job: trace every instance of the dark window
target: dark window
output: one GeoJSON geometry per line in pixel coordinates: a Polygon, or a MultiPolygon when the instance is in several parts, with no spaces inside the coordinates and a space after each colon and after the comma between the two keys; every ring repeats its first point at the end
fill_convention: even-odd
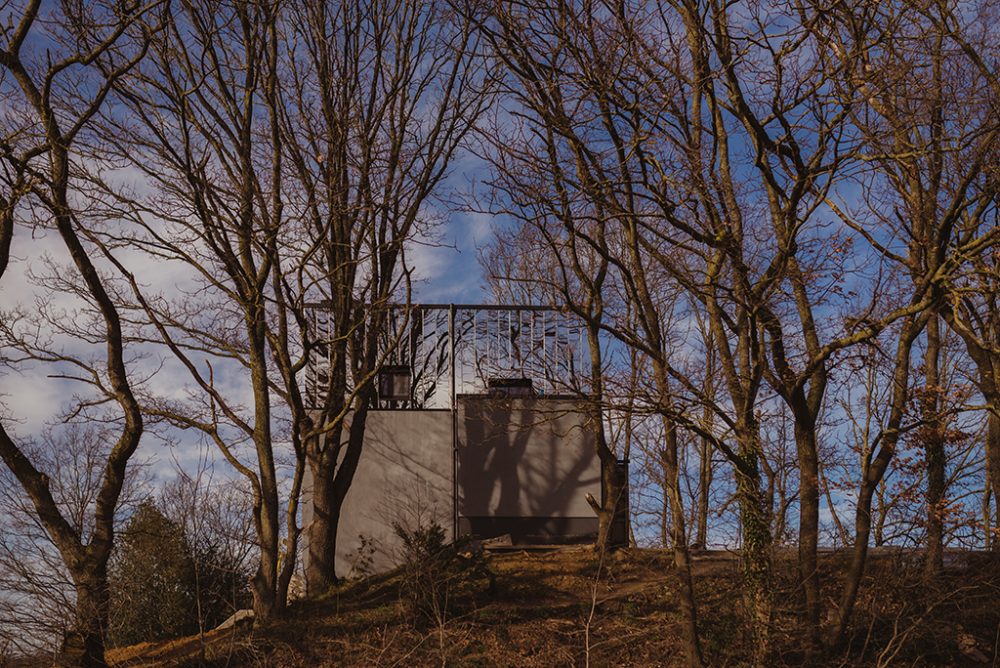
{"type": "Polygon", "coordinates": [[[378,391],[380,400],[391,401],[407,401],[410,397],[411,374],[409,366],[385,366],[379,373],[378,391]]]}
{"type": "Polygon", "coordinates": [[[532,380],[528,378],[518,377],[510,377],[506,378],[494,377],[488,380],[488,388],[490,396],[523,397],[531,397],[535,396],[532,380]]]}

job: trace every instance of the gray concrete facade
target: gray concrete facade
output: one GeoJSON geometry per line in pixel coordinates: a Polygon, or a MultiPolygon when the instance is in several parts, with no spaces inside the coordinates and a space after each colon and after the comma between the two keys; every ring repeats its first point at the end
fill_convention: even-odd
{"type": "MultiPolygon", "coordinates": [[[[457,532],[483,538],[510,533],[515,543],[547,542],[554,543],[593,540],[598,522],[585,497],[589,493],[601,499],[601,468],[595,452],[594,431],[577,399],[458,396],[456,410],[373,410],[368,415],[364,447],[355,477],[344,503],[338,534],[336,565],[338,576],[356,575],[357,566],[367,550],[373,571],[385,571],[398,564],[400,543],[393,531],[394,522],[411,529],[436,522],[444,528],[450,541],[457,532]]],[[[303,502],[303,526],[312,520],[307,479],[303,502]]]]}
{"type": "Polygon", "coordinates": [[[601,499],[601,469],[595,452],[594,431],[578,401],[570,399],[463,396],[458,400],[458,501],[460,517],[459,532],[484,538],[510,533],[515,543],[574,542],[591,539],[597,530],[597,519],[585,498],[588,493],[601,499]]]}
{"type": "MultiPolygon", "coordinates": [[[[449,540],[453,539],[454,494],[453,455],[453,413],[447,410],[373,410],[368,413],[364,446],[355,475],[344,502],[338,529],[336,571],[339,577],[352,577],[363,574],[357,571],[367,560],[374,573],[389,570],[397,564],[400,541],[394,533],[393,524],[398,523],[408,530],[437,522],[445,529],[449,540]]],[[[312,521],[311,481],[308,475],[304,482],[302,523],[305,527],[312,521]]]]}

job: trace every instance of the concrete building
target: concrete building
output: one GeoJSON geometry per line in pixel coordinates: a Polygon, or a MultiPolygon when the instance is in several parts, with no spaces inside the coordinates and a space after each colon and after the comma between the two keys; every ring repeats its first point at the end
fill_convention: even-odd
{"type": "MultiPolygon", "coordinates": [[[[464,338],[456,336],[459,310],[486,309],[502,318],[525,307],[482,307],[426,306],[418,319],[421,330],[406,358],[388,367],[380,380],[380,404],[369,412],[362,456],[344,504],[338,534],[336,573],[347,577],[363,564],[379,572],[397,565],[401,543],[393,531],[394,522],[410,529],[439,524],[450,539],[462,534],[484,539],[509,534],[514,544],[554,544],[592,541],[596,536],[598,521],[585,497],[601,498],[601,466],[595,450],[595,430],[577,394],[555,392],[569,385],[543,364],[532,363],[529,352],[537,348],[544,360],[546,341],[535,341],[541,335],[558,342],[560,334],[543,325],[529,330],[537,336],[526,335],[523,313],[517,311],[519,355],[508,352],[508,364],[499,364],[489,354],[504,347],[493,332],[512,327],[485,328],[489,344],[485,356],[476,350],[475,335],[483,333],[474,316],[464,338]],[[420,377],[416,370],[423,368],[421,348],[447,351],[448,364],[436,365],[444,379],[420,377]],[[447,309],[447,345],[438,345],[425,330],[429,311],[447,309]],[[464,378],[460,368],[462,359],[472,360],[479,373],[475,379],[464,378]],[[415,399],[422,384],[436,389],[415,399]]],[[[303,526],[312,520],[307,480],[303,509],[303,526]]],[[[552,356],[557,360],[565,358],[565,350],[552,356]]],[[[528,313],[536,319],[542,308],[528,313]]],[[[563,339],[579,344],[570,334],[563,339]]]]}

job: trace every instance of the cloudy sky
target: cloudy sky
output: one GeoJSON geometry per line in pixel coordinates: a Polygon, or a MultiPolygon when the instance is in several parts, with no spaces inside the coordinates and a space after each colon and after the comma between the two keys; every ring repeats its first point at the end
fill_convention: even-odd
{"type": "MultiPolygon", "coordinates": [[[[415,269],[414,300],[419,302],[474,303],[488,301],[477,252],[492,234],[490,218],[484,214],[447,209],[445,204],[434,204],[435,214],[443,221],[436,238],[413,244],[408,249],[408,261],[415,269]]],[[[11,322],[18,311],[28,318],[40,313],[65,314],[74,319],[75,297],[39,287],[37,277],[52,271],[64,276],[75,276],[75,270],[65,266],[68,261],[62,241],[54,231],[22,226],[16,230],[12,250],[12,261],[0,284],[0,317],[11,322]]],[[[38,434],[45,426],[56,420],[76,394],[87,390],[81,383],[53,377],[62,370],[51,365],[28,363],[15,370],[0,366],[0,410],[6,427],[22,438],[38,434]]],[[[185,371],[171,364],[159,350],[150,350],[142,364],[152,367],[164,364],[149,385],[155,394],[176,398],[183,397],[190,380],[185,371]]],[[[155,264],[144,258],[138,272],[144,284],[167,293],[184,282],[184,269],[165,263],[155,264]]],[[[162,466],[169,468],[169,460],[179,457],[183,461],[197,456],[195,448],[188,447],[197,441],[193,434],[174,434],[180,446],[165,458],[161,442],[145,438],[142,451],[162,461],[162,466]]],[[[470,187],[469,175],[479,171],[475,159],[467,158],[459,162],[445,190],[454,192],[470,187]]],[[[221,379],[235,397],[247,392],[244,374],[235,369],[234,377],[221,379]]],[[[64,349],[87,356],[86,347],[65,337],[57,343],[64,349]]]]}

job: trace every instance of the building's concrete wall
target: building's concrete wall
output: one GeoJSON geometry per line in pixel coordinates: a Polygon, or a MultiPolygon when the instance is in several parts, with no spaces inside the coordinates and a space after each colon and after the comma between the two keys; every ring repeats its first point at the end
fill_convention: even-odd
{"type": "MultiPolygon", "coordinates": [[[[401,410],[375,410],[368,413],[364,448],[351,486],[344,501],[338,532],[336,570],[339,576],[350,576],[358,561],[363,539],[374,548],[371,567],[376,572],[388,570],[398,564],[400,541],[393,533],[394,521],[409,529],[437,522],[445,529],[448,541],[452,539],[453,515],[453,476],[452,415],[450,411],[401,410]]],[[[311,504],[306,503],[302,523],[311,520],[311,504]]]]}
{"type": "MultiPolygon", "coordinates": [[[[336,566],[338,576],[352,576],[364,541],[374,549],[371,566],[376,573],[397,566],[401,541],[393,534],[394,521],[410,529],[438,522],[453,539],[455,495],[453,433],[457,426],[459,531],[485,538],[510,533],[515,542],[560,542],[591,539],[597,528],[596,518],[584,496],[589,493],[600,500],[601,465],[595,453],[593,428],[576,400],[546,398],[504,398],[464,396],[459,399],[456,426],[450,410],[373,410],[368,413],[364,450],[343,506],[338,534],[336,566]]],[[[303,491],[303,527],[313,519],[308,476],[303,491]]]]}
{"type": "Polygon", "coordinates": [[[596,532],[596,518],[585,497],[588,492],[599,500],[601,496],[601,469],[595,452],[594,431],[579,401],[569,399],[469,397],[460,397],[458,408],[459,495],[460,531],[483,537],[510,532],[515,542],[561,542],[568,538],[584,539],[596,532]]]}

